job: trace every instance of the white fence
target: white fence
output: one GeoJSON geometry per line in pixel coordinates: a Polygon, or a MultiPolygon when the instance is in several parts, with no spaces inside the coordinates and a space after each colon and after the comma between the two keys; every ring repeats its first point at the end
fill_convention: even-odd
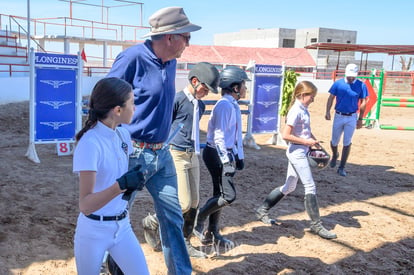
{"type": "MultiPolygon", "coordinates": [[[[14,102],[29,101],[29,77],[0,77],[0,104],[5,104],[14,102]]],[[[86,96],[90,94],[95,84],[103,76],[90,77],[82,76],[81,87],[82,95],[86,96]]],[[[327,92],[329,88],[332,83],[332,80],[313,80],[306,77],[299,77],[297,81],[305,80],[309,80],[313,82],[318,88],[318,92],[322,93],[327,92]]],[[[180,90],[186,86],[188,82],[187,77],[188,71],[177,71],[176,84],[176,89],[180,90]]]]}

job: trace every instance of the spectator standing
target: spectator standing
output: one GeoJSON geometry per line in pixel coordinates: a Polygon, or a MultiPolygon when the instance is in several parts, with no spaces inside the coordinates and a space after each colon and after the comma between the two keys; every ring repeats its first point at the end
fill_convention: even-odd
{"type": "Polygon", "coordinates": [[[334,82],[329,91],[330,94],[327,101],[325,119],[327,120],[331,120],[331,116],[330,111],[334,100],[336,100],[334,109],[335,109],[334,121],[333,121],[331,142],[332,158],[330,163],[330,167],[335,168],[339,156],[338,151],[338,145],[343,134],[343,145],[340,163],[337,172],[340,175],[345,177],[347,174],[345,170],[345,166],[347,162],[350,153],[353,135],[356,129],[362,128],[363,122],[363,115],[365,111],[367,101],[368,91],[365,83],[356,78],[358,75],[358,66],[354,64],[347,64],[345,72],[345,77],[334,82]]]}

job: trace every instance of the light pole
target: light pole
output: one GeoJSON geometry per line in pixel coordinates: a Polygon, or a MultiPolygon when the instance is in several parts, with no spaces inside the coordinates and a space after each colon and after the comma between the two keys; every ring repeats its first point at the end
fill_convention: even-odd
{"type": "Polygon", "coordinates": [[[27,51],[29,55],[30,47],[31,38],[30,21],[30,0],[27,0],[27,51]]]}

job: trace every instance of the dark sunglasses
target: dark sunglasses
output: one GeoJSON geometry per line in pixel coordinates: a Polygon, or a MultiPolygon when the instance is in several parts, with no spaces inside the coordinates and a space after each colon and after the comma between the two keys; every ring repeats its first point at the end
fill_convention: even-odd
{"type": "Polygon", "coordinates": [[[183,37],[186,43],[190,43],[189,42],[191,38],[191,35],[186,36],[188,35],[178,34],[174,34],[182,37],[183,37]]]}

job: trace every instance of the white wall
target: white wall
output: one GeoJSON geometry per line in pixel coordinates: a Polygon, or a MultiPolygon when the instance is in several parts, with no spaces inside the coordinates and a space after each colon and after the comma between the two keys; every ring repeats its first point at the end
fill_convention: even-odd
{"type": "Polygon", "coordinates": [[[29,83],[29,77],[0,77],[0,104],[4,104],[13,102],[28,101],[30,96],[29,91],[30,90],[29,83]]]}
{"type": "MultiPolygon", "coordinates": [[[[30,99],[29,86],[29,77],[0,77],[0,104],[5,104],[15,102],[27,101],[30,99]]],[[[102,78],[102,76],[98,77],[86,77],[82,77],[81,88],[82,96],[86,96],[90,94],[94,86],[98,80],[102,78]]],[[[314,80],[309,77],[298,77],[298,81],[304,80],[308,80],[313,82],[318,88],[318,92],[322,93],[327,92],[329,88],[332,84],[332,80],[314,80]]],[[[188,84],[187,76],[187,72],[177,72],[176,85],[177,92],[182,89],[188,84]]]]}

